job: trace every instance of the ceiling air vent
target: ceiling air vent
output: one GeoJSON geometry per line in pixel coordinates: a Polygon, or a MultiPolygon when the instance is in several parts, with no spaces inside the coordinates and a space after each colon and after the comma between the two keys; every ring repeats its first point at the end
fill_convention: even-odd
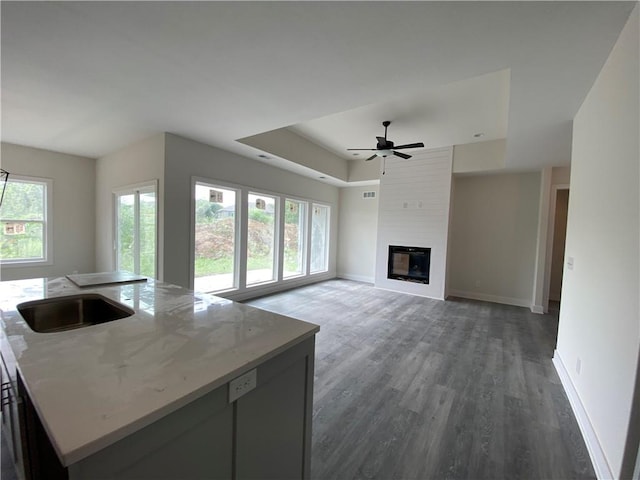
{"type": "Polygon", "coordinates": [[[376,197],[376,192],[374,191],[371,191],[367,192],[363,192],[363,198],[366,199],[372,199],[376,197]]]}

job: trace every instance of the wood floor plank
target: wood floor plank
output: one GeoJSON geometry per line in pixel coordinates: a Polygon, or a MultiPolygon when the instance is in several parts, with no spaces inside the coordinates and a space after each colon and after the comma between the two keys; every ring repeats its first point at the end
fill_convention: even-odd
{"type": "Polygon", "coordinates": [[[553,315],[536,315],[523,308],[454,298],[445,302],[377,289],[367,284],[343,280],[332,280],[246,302],[255,306],[321,325],[316,344],[312,462],[312,478],[319,479],[594,479],[595,475],[572,411],[551,361],[557,334],[557,312],[553,315]]]}

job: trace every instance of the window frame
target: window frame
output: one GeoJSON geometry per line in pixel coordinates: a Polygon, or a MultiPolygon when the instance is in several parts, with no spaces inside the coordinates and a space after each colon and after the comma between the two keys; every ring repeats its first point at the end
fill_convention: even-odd
{"type": "Polygon", "coordinates": [[[245,249],[244,282],[244,288],[249,289],[269,284],[275,283],[279,281],[280,253],[280,239],[281,235],[280,224],[281,209],[280,204],[281,195],[267,192],[262,190],[247,188],[244,193],[243,198],[246,206],[247,212],[245,224],[246,228],[246,236],[247,240],[245,249]],[[273,230],[273,250],[272,275],[271,279],[258,282],[250,283],[248,281],[249,272],[248,268],[249,254],[248,241],[249,233],[249,196],[258,196],[268,197],[274,199],[273,230]]]}
{"type": "Polygon", "coordinates": [[[196,216],[196,185],[236,191],[236,202],[235,244],[234,259],[234,287],[216,290],[196,290],[197,292],[235,299],[253,298],[257,292],[272,291],[279,286],[303,284],[311,279],[325,276],[334,271],[334,264],[330,255],[335,245],[333,217],[334,202],[274,191],[256,186],[236,183],[222,179],[195,175],[190,178],[190,187],[189,272],[188,286],[195,291],[195,264],[196,216]],[[273,280],[247,284],[249,194],[269,196],[276,199],[274,253],[275,262],[273,280]],[[304,234],[305,251],[303,258],[303,274],[284,277],[284,256],[285,204],[287,200],[301,202],[306,206],[304,234]],[[312,212],[312,208],[314,204],[328,209],[326,228],[325,257],[325,269],[310,273],[312,212]]]}
{"type": "MultiPolygon", "coordinates": [[[[45,190],[44,197],[43,220],[14,220],[17,222],[43,223],[43,257],[32,259],[6,259],[0,258],[0,265],[4,268],[15,268],[53,265],[53,179],[49,178],[32,176],[17,174],[11,174],[7,180],[7,185],[12,182],[21,183],[31,183],[44,185],[45,190]]],[[[7,221],[0,217],[0,223],[7,221]]],[[[6,197],[3,201],[6,201],[6,197]]]]}
{"type": "MultiPolygon", "coordinates": [[[[135,241],[134,250],[134,271],[137,266],[140,271],[140,241],[139,237],[140,221],[140,194],[153,192],[155,195],[155,244],[154,267],[154,278],[159,278],[158,270],[159,260],[159,207],[158,180],[152,180],[115,188],[112,192],[113,218],[113,243],[112,241],[113,254],[112,265],[115,270],[119,270],[118,259],[119,225],[118,221],[119,205],[118,200],[120,196],[127,195],[134,195],[134,237],[135,241]]],[[[131,273],[140,274],[135,271],[131,273]]]]}
{"type": "Polygon", "coordinates": [[[325,273],[329,271],[330,259],[329,261],[331,226],[331,212],[332,208],[329,204],[318,202],[311,202],[310,207],[309,236],[308,237],[309,243],[308,266],[308,275],[316,275],[325,273]],[[322,269],[318,270],[312,270],[313,237],[313,222],[315,213],[314,212],[315,207],[319,207],[326,208],[327,212],[324,235],[324,265],[322,269]]]}
{"type": "Polygon", "coordinates": [[[234,235],[234,253],[233,284],[231,287],[218,290],[207,291],[202,293],[216,294],[234,292],[240,290],[240,286],[246,279],[242,273],[242,263],[243,236],[241,231],[242,227],[242,220],[246,214],[246,209],[243,204],[243,197],[244,187],[232,183],[220,181],[203,177],[191,177],[191,200],[190,224],[189,269],[189,283],[190,289],[195,290],[195,257],[196,201],[195,194],[197,185],[205,186],[209,188],[216,189],[231,190],[235,192],[234,235]]]}
{"type": "Polygon", "coordinates": [[[285,281],[302,278],[309,274],[310,266],[308,252],[309,254],[310,234],[309,228],[310,224],[310,207],[313,203],[312,200],[293,197],[285,195],[283,199],[282,228],[282,280],[285,281]],[[284,235],[285,235],[286,223],[284,218],[286,215],[286,202],[295,202],[304,206],[304,213],[303,224],[300,233],[303,236],[302,241],[302,255],[301,253],[302,266],[301,273],[296,273],[292,275],[285,276],[285,261],[286,249],[284,235]]]}

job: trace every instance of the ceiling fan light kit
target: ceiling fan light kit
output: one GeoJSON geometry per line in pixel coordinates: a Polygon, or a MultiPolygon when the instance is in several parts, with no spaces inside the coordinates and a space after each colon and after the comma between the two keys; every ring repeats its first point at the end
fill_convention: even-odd
{"type": "Polygon", "coordinates": [[[385,129],[384,137],[377,137],[377,144],[375,149],[346,149],[350,151],[363,150],[376,152],[364,161],[370,161],[377,157],[385,158],[389,156],[396,156],[405,159],[411,158],[411,155],[396,151],[399,150],[413,148],[423,148],[424,144],[420,142],[395,146],[393,142],[387,139],[387,129],[391,122],[389,121],[383,121],[382,124],[385,129]]]}

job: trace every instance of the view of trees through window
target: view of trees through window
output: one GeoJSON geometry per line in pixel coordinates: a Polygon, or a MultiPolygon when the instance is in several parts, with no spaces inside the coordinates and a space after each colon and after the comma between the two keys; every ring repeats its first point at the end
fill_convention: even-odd
{"type": "Polygon", "coordinates": [[[313,204],[312,221],[310,269],[311,273],[325,271],[328,267],[328,240],[329,218],[329,207],[323,205],[313,204]]]}
{"type": "Polygon", "coordinates": [[[117,269],[123,270],[155,278],[156,256],[156,195],[154,186],[117,193],[116,197],[117,217],[117,269]]]}
{"type": "Polygon", "coordinates": [[[275,229],[276,199],[269,195],[249,193],[248,198],[248,228],[247,233],[248,237],[247,246],[247,285],[275,280],[275,229]]]}
{"type": "Polygon", "coordinates": [[[0,211],[0,220],[2,224],[0,232],[0,258],[4,261],[17,261],[24,260],[31,261],[40,259],[44,261],[46,253],[46,183],[15,180],[10,179],[7,183],[4,197],[0,211]]]}
{"type": "Polygon", "coordinates": [[[234,277],[236,256],[236,229],[237,207],[236,200],[237,194],[235,190],[221,188],[205,184],[197,183],[195,187],[195,231],[194,266],[194,289],[201,291],[213,291],[233,288],[235,283],[234,277]]]}
{"type": "MultiPolygon", "coordinates": [[[[309,206],[307,201],[282,198],[283,206],[278,206],[279,196],[254,192],[244,193],[243,200],[247,205],[246,234],[246,252],[239,252],[239,240],[240,190],[199,182],[195,182],[194,239],[194,290],[206,292],[215,292],[239,287],[239,273],[236,263],[241,259],[241,253],[246,255],[246,286],[277,280],[277,255],[279,242],[283,242],[283,279],[307,274],[306,260],[309,206]],[[284,218],[284,232],[278,232],[280,210],[284,218]]],[[[317,231],[322,231],[315,249],[319,252],[314,264],[315,272],[326,270],[327,259],[326,244],[329,206],[316,205],[320,210],[322,218],[315,221],[317,231]]]]}
{"type": "Polygon", "coordinates": [[[285,210],[284,214],[285,220],[284,245],[284,270],[283,277],[286,278],[304,274],[306,226],[306,215],[307,203],[302,201],[287,199],[285,203],[285,210]]]}

